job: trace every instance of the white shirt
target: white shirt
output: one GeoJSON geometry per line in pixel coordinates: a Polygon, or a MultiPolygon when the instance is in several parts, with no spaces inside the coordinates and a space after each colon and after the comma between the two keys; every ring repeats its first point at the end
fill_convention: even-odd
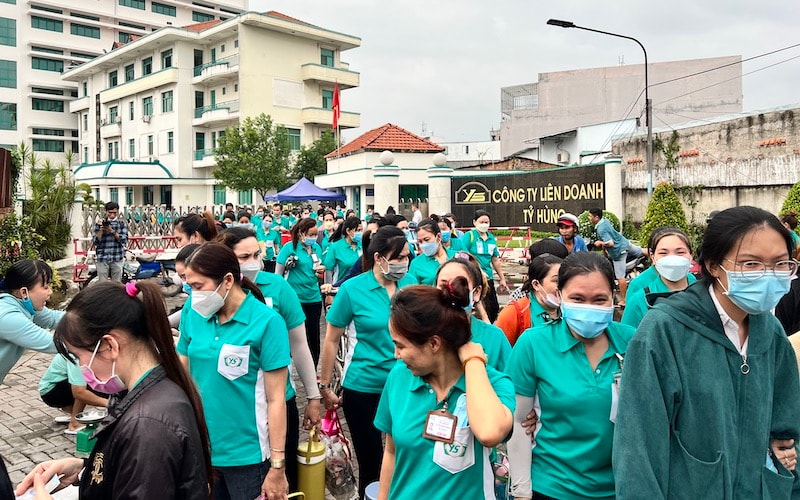
{"type": "Polygon", "coordinates": [[[738,351],[741,356],[746,356],[749,340],[749,336],[745,339],[743,344],[740,347],[738,334],[739,328],[737,323],[728,316],[718,300],[713,289],[713,284],[709,286],[709,293],[717,311],[723,326],[724,333],[738,351]]]}
{"type": "Polygon", "coordinates": [[[423,217],[420,210],[418,209],[414,211],[413,215],[412,220],[414,223],[418,224],[422,221],[423,217]]]}

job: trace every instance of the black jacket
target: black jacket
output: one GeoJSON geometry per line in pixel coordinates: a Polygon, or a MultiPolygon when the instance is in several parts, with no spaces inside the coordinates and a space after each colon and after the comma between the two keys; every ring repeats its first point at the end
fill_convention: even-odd
{"type": "Polygon", "coordinates": [[[93,451],[87,460],[80,484],[80,496],[82,500],[103,499],[208,499],[208,489],[201,442],[193,410],[188,398],[181,388],[167,378],[163,367],[157,366],[116,405],[112,407],[93,435],[97,440],[93,451]]]}

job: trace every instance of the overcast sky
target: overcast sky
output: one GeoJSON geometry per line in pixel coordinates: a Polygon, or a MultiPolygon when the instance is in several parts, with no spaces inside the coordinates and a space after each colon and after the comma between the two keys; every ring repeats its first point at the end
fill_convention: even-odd
{"type": "MultiPolygon", "coordinates": [[[[583,26],[633,36],[645,45],[651,62],[735,55],[745,58],[800,43],[800,6],[795,1],[777,0],[674,0],[663,2],[645,2],[640,0],[545,2],[525,0],[250,0],[250,11],[275,10],[322,27],[360,37],[363,45],[341,54],[352,70],[361,73],[361,87],[341,92],[342,110],[361,112],[361,128],[343,133],[346,140],[389,121],[420,134],[424,123],[428,133],[450,142],[488,140],[490,129],[500,127],[500,87],[537,81],[538,73],[564,70],[617,65],[622,57],[626,65],[643,63],[642,50],[633,42],[583,31],[546,26],[548,18],[566,19],[583,26]]],[[[800,46],[743,64],[743,74],[792,58],[794,59],[743,77],[744,111],[800,103],[800,46]]]]}

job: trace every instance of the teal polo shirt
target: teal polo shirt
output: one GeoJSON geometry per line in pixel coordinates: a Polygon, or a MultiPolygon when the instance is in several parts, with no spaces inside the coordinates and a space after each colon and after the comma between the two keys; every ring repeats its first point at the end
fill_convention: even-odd
{"type": "MultiPolygon", "coordinates": [[[[192,310],[184,310],[181,316],[180,337],[176,352],[189,358],[189,369],[201,396],[212,449],[212,465],[219,467],[238,466],[260,464],[268,458],[270,445],[267,432],[267,402],[265,393],[263,372],[287,367],[291,362],[287,329],[283,319],[273,310],[248,293],[245,299],[229,321],[221,325],[216,314],[207,320],[192,310]]],[[[284,443],[272,443],[273,448],[284,443]]]]}
{"type": "Polygon", "coordinates": [[[512,348],[510,343],[502,330],[498,327],[476,318],[472,317],[471,322],[472,341],[476,342],[482,346],[487,357],[489,365],[501,372],[506,371],[508,361],[511,355],[512,348]]]}
{"type": "MultiPolygon", "coordinates": [[[[409,274],[415,278],[419,284],[434,286],[436,285],[435,280],[436,275],[441,264],[435,257],[430,257],[424,254],[419,254],[411,262],[409,269],[409,274]]],[[[450,259],[454,256],[455,252],[446,248],[446,261],[450,259]]]]}
{"type": "MultiPolygon", "coordinates": [[[[286,281],[273,273],[269,273],[261,271],[256,274],[255,283],[264,296],[266,305],[274,309],[284,320],[288,331],[304,323],[306,318],[296,294],[286,281]]],[[[291,375],[292,367],[290,366],[290,372],[287,378],[286,399],[288,401],[296,395],[293,379],[291,375]]]]}
{"type": "MultiPolygon", "coordinates": [[[[656,272],[656,278],[652,280],[649,284],[636,290],[633,294],[626,294],[626,303],[621,323],[637,328],[639,324],[649,308],[646,296],[650,293],[660,294],[672,292],[656,272]]],[[[687,274],[688,286],[697,281],[693,274],[691,274],[687,274]]]]}
{"type": "Polygon", "coordinates": [[[611,410],[613,374],[621,369],[615,353],[624,354],[635,330],[627,325],[612,322],[606,330],[609,341],[609,349],[602,357],[595,370],[591,369],[582,343],[572,336],[564,321],[557,321],[543,326],[526,330],[515,344],[507,370],[513,381],[516,393],[522,396],[532,398],[538,395],[541,408],[540,421],[542,426],[537,435],[531,466],[531,476],[535,491],[556,498],[614,498],[615,493],[612,466],[612,445],[614,425],[609,419],[611,410]]]}
{"type": "Polygon", "coordinates": [[[531,328],[540,326],[552,321],[548,311],[538,302],[533,292],[528,294],[530,303],[529,310],[531,321],[531,328]]]}
{"type": "Polygon", "coordinates": [[[491,263],[493,257],[499,257],[496,238],[491,233],[487,233],[487,237],[485,241],[480,237],[480,233],[475,229],[473,229],[464,234],[460,239],[467,252],[475,256],[481,268],[490,280],[494,278],[494,272],[491,263]]]}
{"type": "MultiPolygon", "coordinates": [[[[277,261],[278,264],[284,264],[290,255],[295,255],[299,257],[295,267],[288,272],[286,280],[295,291],[301,303],[316,303],[321,301],[321,297],[318,278],[313,269],[314,265],[314,260],[308,252],[302,242],[299,241],[296,248],[291,242],[283,246],[278,254],[277,261]]],[[[313,254],[317,257],[317,262],[322,265],[322,252],[320,247],[315,243],[311,246],[313,254]]]]}
{"type": "MultiPolygon", "coordinates": [[[[361,392],[378,394],[382,392],[387,377],[396,362],[394,355],[394,345],[389,332],[390,298],[387,292],[376,279],[371,269],[342,284],[326,317],[328,323],[339,328],[346,328],[350,323],[354,323],[354,330],[350,332],[342,386],[348,389],[361,392]]],[[[416,283],[413,278],[406,276],[396,284],[398,289],[416,283]]]]}
{"type": "Polygon", "coordinates": [[[269,230],[264,230],[262,225],[257,225],[257,240],[264,243],[264,254],[263,259],[269,261],[275,260],[277,255],[281,248],[281,235],[280,230],[274,229],[272,225],[269,230]]]}
{"type": "Polygon", "coordinates": [[[78,365],[69,361],[60,354],[56,354],[39,382],[38,391],[40,395],[44,395],[53,390],[58,383],[67,380],[70,385],[82,386],[86,387],[86,382],[78,365]]]}
{"type": "Polygon", "coordinates": [[[360,245],[356,244],[350,245],[345,238],[341,238],[328,246],[324,259],[324,264],[327,271],[334,272],[334,276],[341,276],[345,275],[353,264],[358,260],[362,253],[360,245]]]}
{"type": "Polygon", "coordinates": [[[466,247],[462,241],[454,235],[452,235],[448,245],[445,245],[447,249],[456,252],[463,251],[467,251],[466,247]]]}
{"type": "Polygon", "coordinates": [[[658,279],[659,276],[655,269],[655,266],[651,265],[628,283],[628,287],[626,293],[626,304],[627,302],[627,298],[631,296],[638,290],[642,289],[649,285],[654,279],[658,279]]]}
{"type": "MultiPolygon", "coordinates": [[[[442,408],[445,401],[437,402],[435,391],[422,378],[413,374],[402,361],[396,363],[386,382],[374,420],[375,428],[392,436],[395,446],[395,463],[388,497],[397,500],[416,500],[457,499],[468,500],[494,497],[494,478],[489,457],[492,448],[486,448],[474,437],[463,419],[459,419],[455,445],[460,445],[457,449],[423,437],[426,419],[429,411],[442,408]],[[457,472],[452,473],[441,466],[443,454],[450,469],[457,472]],[[453,449],[465,451],[460,453],[442,453],[453,449]],[[464,461],[470,459],[473,463],[469,465],[464,461]]],[[[487,366],[489,380],[501,403],[513,413],[515,408],[515,396],[512,382],[507,375],[487,366]]],[[[449,411],[457,415],[466,415],[466,385],[463,373],[445,399],[449,411]]]]}

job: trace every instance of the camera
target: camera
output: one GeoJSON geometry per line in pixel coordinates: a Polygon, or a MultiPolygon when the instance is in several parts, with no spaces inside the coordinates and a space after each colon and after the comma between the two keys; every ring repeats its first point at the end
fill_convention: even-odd
{"type": "Polygon", "coordinates": [[[102,224],[104,227],[108,227],[110,226],[110,222],[108,218],[104,218],[102,222],[102,224]]]}
{"type": "Polygon", "coordinates": [[[288,270],[295,268],[299,259],[296,255],[290,255],[286,260],[285,265],[285,269],[288,270]]]}

